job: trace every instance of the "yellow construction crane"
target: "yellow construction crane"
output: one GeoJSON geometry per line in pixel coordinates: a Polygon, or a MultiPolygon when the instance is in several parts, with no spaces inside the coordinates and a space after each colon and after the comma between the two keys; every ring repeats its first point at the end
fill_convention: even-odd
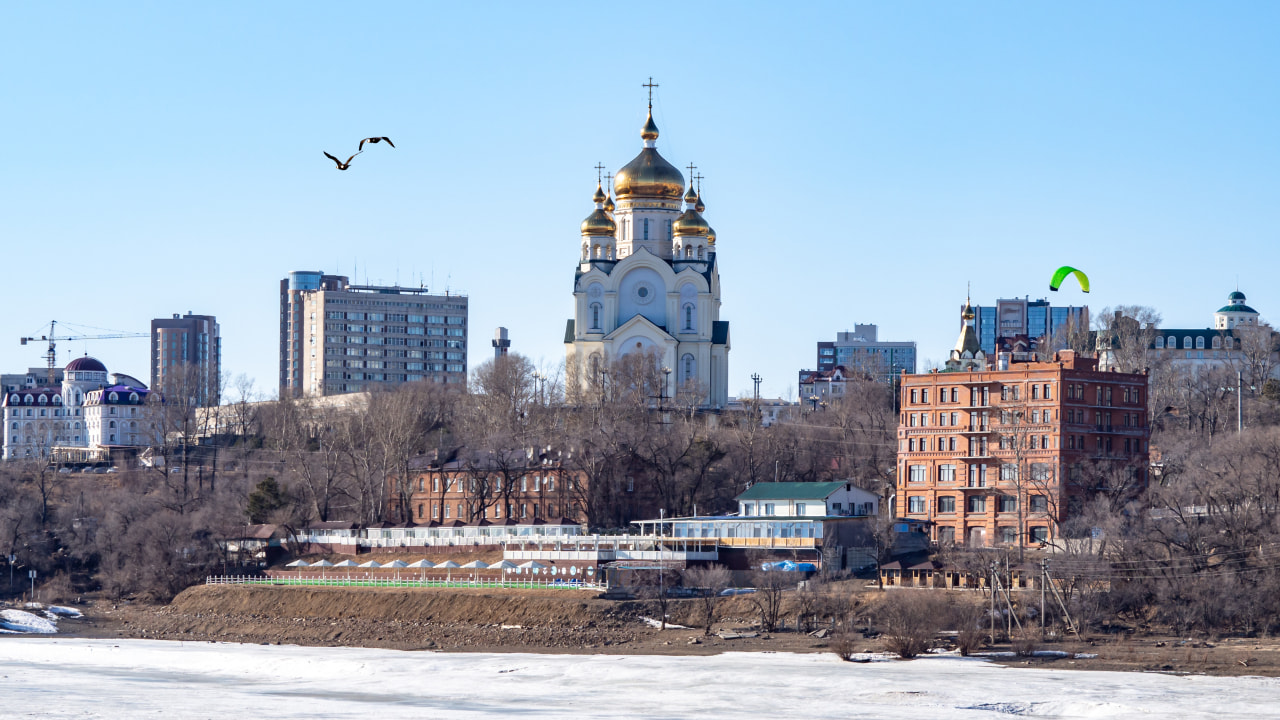
{"type": "Polygon", "coordinates": [[[57,320],[50,321],[48,335],[25,337],[20,338],[20,344],[26,346],[28,342],[47,341],[47,350],[44,356],[47,362],[48,372],[48,381],[51,386],[56,382],[56,341],[68,341],[132,338],[150,337],[150,333],[116,333],[93,335],[73,335],[59,336],[55,335],[57,320]]]}

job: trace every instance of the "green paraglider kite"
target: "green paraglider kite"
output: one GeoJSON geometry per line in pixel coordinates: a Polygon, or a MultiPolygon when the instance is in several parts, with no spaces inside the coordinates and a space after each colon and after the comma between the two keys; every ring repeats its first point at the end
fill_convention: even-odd
{"type": "Polygon", "coordinates": [[[1050,291],[1058,291],[1063,280],[1069,275],[1074,274],[1078,280],[1082,290],[1085,294],[1090,292],[1089,279],[1085,273],[1070,266],[1063,266],[1056,271],[1051,279],[1050,286],[1050,291]]]}

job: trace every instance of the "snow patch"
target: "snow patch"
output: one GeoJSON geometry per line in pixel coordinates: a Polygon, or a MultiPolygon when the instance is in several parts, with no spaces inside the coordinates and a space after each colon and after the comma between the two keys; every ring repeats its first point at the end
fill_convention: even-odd
{"type": "Polygon", "coordinates": [[[82,612],[74,608],[62,606],[49,606],[46,610],[47,615],[59,616],[71,618],[82,618],[82,612]]]}
{"type": "MultiPolygon", "coordinates": [[[[660,629],[663,625],[659,620],[646,617],[640,617],[641,620],[651,627],[660,629]]],[[[667,622],[666,625],[666,629],[692,629],[688,627],[667,622]]]]}
{"type": "Polygon", "coordinates": [[[57,627],[53,621],[35,615],[21,610],[8,609],[0,611],[0,628],[19,633],[29,633],[52,634],[57,632],[57,627]]]}

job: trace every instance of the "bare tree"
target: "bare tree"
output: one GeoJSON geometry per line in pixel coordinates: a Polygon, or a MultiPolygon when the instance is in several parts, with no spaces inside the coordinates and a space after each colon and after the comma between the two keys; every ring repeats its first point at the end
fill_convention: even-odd
{"type": "Polygon", "coordinates": [[[723,592],[731,586],[732,574],[726,566],[718,564],[688,568],[684,574],[684,583],[686,587],[694,588],[698,591],[704,625],[704,635],[711,635],[714,624],[719,620],[720,606],[723,592]]]}

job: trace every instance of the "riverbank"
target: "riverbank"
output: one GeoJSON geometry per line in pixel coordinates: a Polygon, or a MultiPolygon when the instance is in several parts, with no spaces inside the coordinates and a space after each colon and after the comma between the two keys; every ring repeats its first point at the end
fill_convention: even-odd
{"type": "MultiPolygon", "coordinates": [[[[118,639],[124,638],[279,645],[352,647],[463,652],[518,652],[600,654],[712,655],[727,652],[829,653],[830,639],[787,630],[760,634],[755,626],[756,612],[748,597],[725,598],[722,605],[724,620],[714,628],[720,635],[706,636],[700,627],[697,601],[671,601],[671,621],[691,627],[659,630],[651,620],[660,614],[654,602],[601,600],[592,592],[576,590],[430,589],[370,589],[201,585],[187,589],[165,607],[97,600],[79,606],[85,617],[59,621],[59,637],[118,639]]],[[[1192,639],[1161,635],[1095,634],[1076,640],[1040,644],[1037,653],[1019,657],[1007,643],[995,646],[992,660],[1004,665],[1189,674],[1280,676],[1280,642],[1258,638],[1192,639]]],[[[884,652],[882,640],[854,632],[854,650],[863,654],[884,652]]]]}

